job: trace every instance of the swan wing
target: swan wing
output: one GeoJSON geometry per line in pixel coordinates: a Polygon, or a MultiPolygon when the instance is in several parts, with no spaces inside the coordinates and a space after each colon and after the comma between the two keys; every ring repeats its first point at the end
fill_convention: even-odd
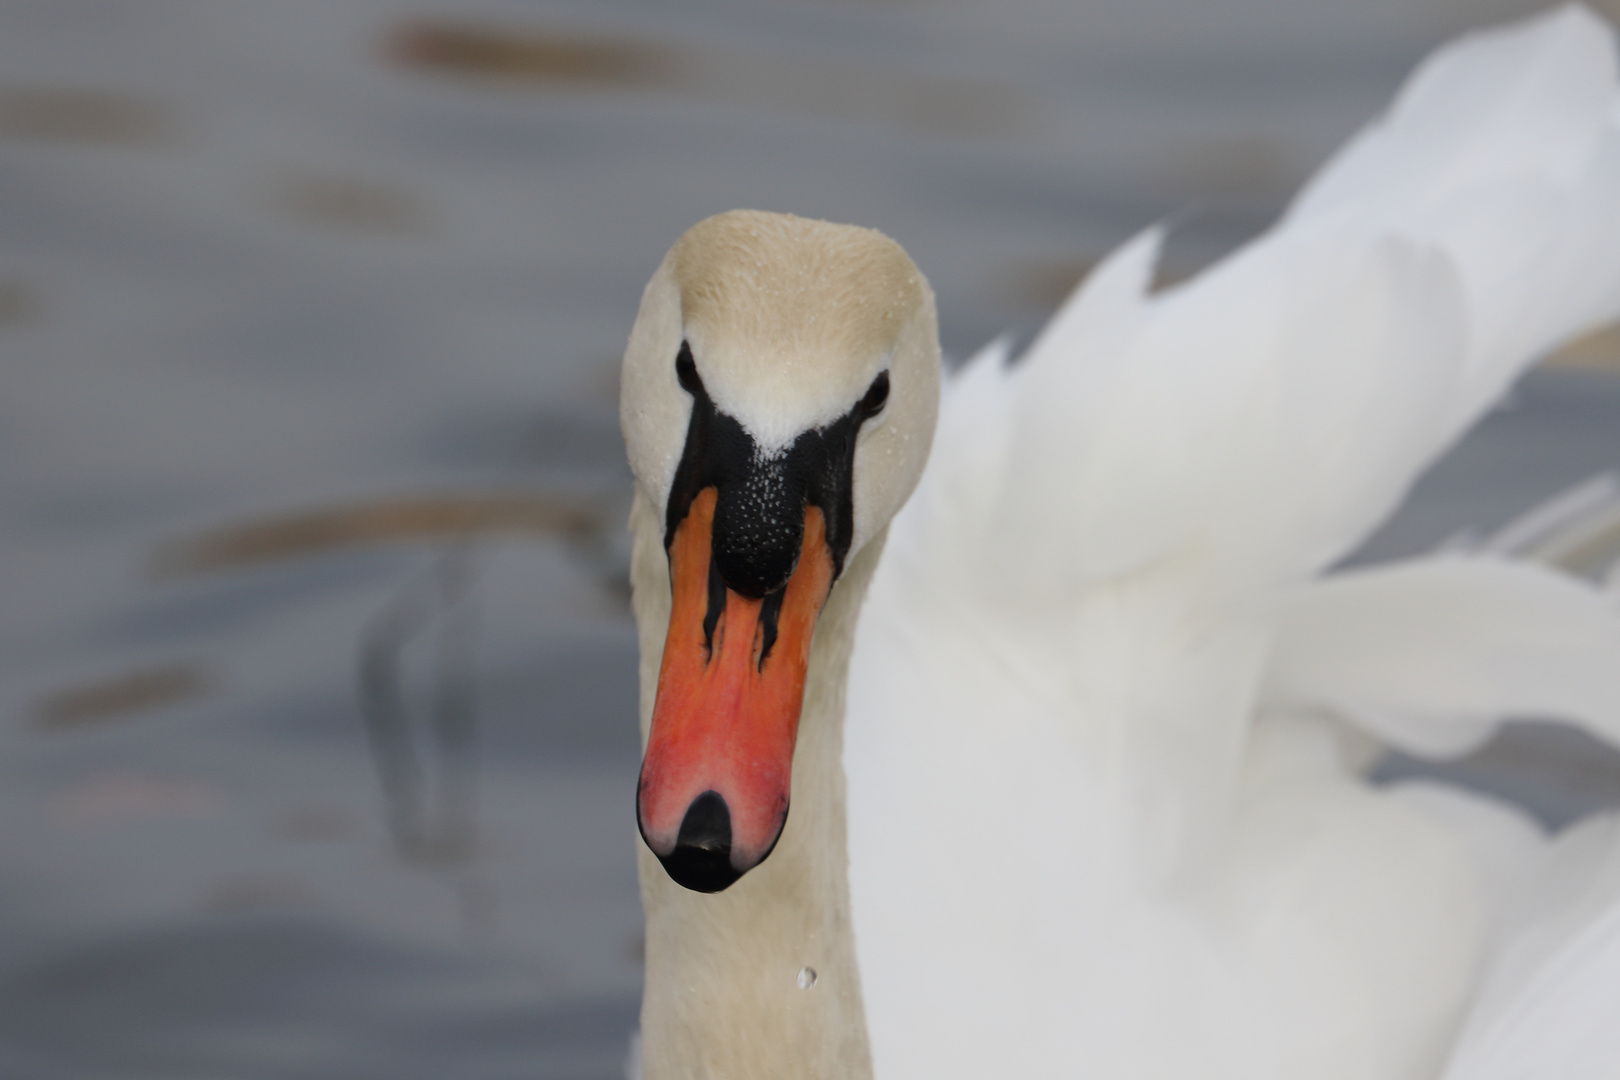
{"type": "Polygon", "coordinates": [[[1283,599],[1263,693],[1268,704],[1284,709],[1326,709],[1407,752],[1430,758],[1464,754],[1486,741],[1501,720],[1511,717],[1559,719],[1579,724],[1597,736],[1620,746],[1620,613],[1600,588],[1546,567],[1489,556],[1447,555],[1339,573],[1296,589],[1283,599]]]}
{"type": "MultiPolygon", "coordinates": [[[[1292,916],[1298,935],[1271,934],[1268,956],[1296,958],[1284,969],[1254,964],[1230,924],[1259,918],[1269,890],[1236,884],[1220,853],[1269,669],[1278,693],[1320,696],[1332,673],[1305,629],[1294,630],[1297,659],[1278,669],[1267,660],[1292,596],[1360,540],[1541,349],[1620,313],[1620,115],[1611,32],[1581,9],[1568,9],[1460,42],[1428,61],[1391,111],[1330,165],[1276,228],[1186,284],[1155,295],[1149,286],[1161,236],[1149,230],[1104,261],[1015,366],[992,346],[947,387],[932,460],[915,496],[894,522],[859,625],[850,675],[845,748],[854,926],[877,1076],[1298,1076],[1303,1047],[1336,1064],[1310,1076],[1380,1076],[1372,1062],[1400,1060],[1405,1075],[1436,1064],[1427,1036],[1394,1044],[1381,1023],[1450,1015],[1471,964],[1465,918],[1379,893],[1378,859],[1425,828],[1347,780],[1320,802],[1323,818],[1368,867],[1358,897],[1318,891],[1292,916]],[[1415,940],[1428,946],[1422,971],[1388,943],[1415,940]],[[1343,901],[1356,934],[1335,937],[1343,901]]],[[[1429,854],[1425,841],[1402,849],[1401,866],[1436,868],[1422,896],[1465,895],[1469,869],[1429,854]]],[[[1265,861],[1330,857],[1302,833],[1283,846],[1258,845],[1254,875],[1310,876],[1265,861]]],[[[1434,685],[1430,701],[1494,716],[1502,701],[1434,685]]],[[[1508,571],[1474,575],[1492,597],[1512,592],[1508,571]]],[[[1520,603],[1533,607],[1557,588],[1537,580],[1520,603]]],[[[1551,689],[1540,677],[1510,688],[1532,697],[1551,689]]]]}
{"type": "Polygon", "coordinates": [[[1506,944],[1492,960],[1442,1077],[1446,1080],[1519,1080],[1524,1077],[1563,1080],[1608,1080],[1615,1075],[1620,1056],[1620,1024],[1615,1024],[1615,987],[1620,984],[1620,819],[1608,814],[1582,823],[1559,837],[1526,879],[1524,894],[1518,897],[1516,924],[1506,944]]]}
{"type": "Polygon", "coordinates": [[[1353,138],[1295,199],[1284,227],[1342,218],[1394,229],[1450,252],[1463,281],[1471,329],[1471,373],[1486,404],[1526,358],[1534,358],[1572,333],[1614,319],[1620,271],[1610,253],[1620,233],[1613,193],[1620,159],[1614,35],[1603,21],[1583,6],[1567,5],[1529,22],[1467,34],[1431,55],[1411,77],[1386,115],[1353,138]]]}
{"type": "MultiPolygon", "coordinates": [[[[1198,542],[1219,553],[1227,569],[1287,577],[1315,572],[1340,557],[1391,511],[1415,477],[1501,395],[1513,378],[1551,346],[1620,315],[1620,101],[1612,31],[1583,8],[1569,7],[1513,27],[1467,36],[1426,60],[1386,116],[1367,128],[1310,184],[1276,228],[1190,282],[1155,296],[1147,293],[1158,236],[1150,232],[1105,262],[1030,348],[1001,407],[1002,477],[994,499],[959,503],[961,515],[984,517],[979,573],[1019,598],[1065,603],[1089,583],[1198,542]]],[[[943,428],[938,441],[983,439],[984,418],[973,432],[943,428]]]]}

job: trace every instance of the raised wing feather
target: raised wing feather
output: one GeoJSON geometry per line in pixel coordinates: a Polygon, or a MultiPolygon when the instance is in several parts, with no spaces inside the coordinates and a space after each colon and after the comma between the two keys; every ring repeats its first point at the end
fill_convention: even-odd
{"type": "MultiPolygon", "coordinates": [[[[1366,130],[1310,185],[1278,228],[1186,285],[1157,296],[1144,295],[1157,239],[1150,235],[1119,252],[1082,288],[1030,350],[1000,424],[1013,433],[999,500],[961,509],[1006,524],[989,537],[979,572],[998,559],[1028,572],[1011,576],[1019,594],[1052,596],[1055,575],[1081,585],[1190,543],[1215,542],[1233,559],[1284,577],[1320,570],[1348,550],[1391,510],[1415,477],[1494,401],[1518,372],[1558,342],[1620,314],[1620,132],[1613,47],[1607,28],[1583,9],[1569,7],[1524,27],[1474,36],[1439,52],[1421,68],[1388,116],[1366,130]]],[[[986,438],[983,429],[942,432],[939,440],[986,438]]]]}
{"type": "Polygon", "coordinates": [[[1620,746],[1620,622],[1611,600],[1595,587],[1540,566],[1487,557],[1443,556],[1339,574],[1301,589],[1284,600],[1264,695],[1276,708],[1326,708],[1411,753],[1442,758],[1467,752],[1488,738],[1499,721],[1514,716],[1569,720],[1620,746]]]}

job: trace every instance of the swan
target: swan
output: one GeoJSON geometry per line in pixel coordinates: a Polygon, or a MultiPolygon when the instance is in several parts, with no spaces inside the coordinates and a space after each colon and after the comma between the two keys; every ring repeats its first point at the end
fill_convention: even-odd
{"type": "Polygon", "coordinates": [[[1620,613],[1601,588],[1483,547],[1371,568],[1333,569],[1532,360],[1563,340],[1620,316],[1620,102],[1612,32],[1584,7],[1567,8],[1448,44],[1419,67],[1387,112],[1332,158],[1271,231],[1187,283],[1156,293],[1149,287],[1162,232],[1150,229],[1101,263],[1015,365],[996,344],[942,383],[932,291],[902,248],[874,230],[739,210],[700,222],[678,240],[647,285],[623,360],[621,420],[636,486],[630,518],[645,757],[635,799],[647,949],[640,1074],[666,1078],[1218,1077],[1383,1080],[1612,1075],[1620,1050],[1602,990],[1620,985],[1620,826],[1604,818],[1549,840],[1506,805],[1438,785],[1371,787],[1361,771],[1383,746],[1441,757],[1478,745],[1505,715],[1564,717],[1620,744],[1620,613]]]}

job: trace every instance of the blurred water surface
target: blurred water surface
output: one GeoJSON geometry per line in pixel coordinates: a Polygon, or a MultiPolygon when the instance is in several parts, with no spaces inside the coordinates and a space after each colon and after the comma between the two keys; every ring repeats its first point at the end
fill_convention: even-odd
{"type": "MultiPolygon", "coordinates": [[[[635,652],[624,601],[622,519],[629,485],[615,424],[616,362],[643,283],[675,235],[706,214],[744,205],[875,225],[905,243],[937,287],[947,351],[960,357],[1002,331],[1026,334],[1107,248],[1158,219],[1176,223],[1165,273],[1186,275],[1261,229],[1315,164],[1385,100],[1424,51],[1459,30],[1535,9],[1512,0],[1139,0],[1131,4],[938,0],[595,0],[580,2],[332,0],[14,0],[0,8],[0,561],[0,702],[0,1073],[8,1077],[589,1078],[618,1075],[639,998],[640,917],[634,882],[635,652]]],[[[1620,458],[1620,347],[1611,336],[1582,345],[1573,368],[1543,370],[1429,479],[1364,556],[1422,551],[1466,526],[1490,527],[1620,458]]],[[[1620,797],[1613,761],[1568,734],[1541,743],[1514,735],[1459,770],[1512,793],[1553,825],[1620,797]]]]}

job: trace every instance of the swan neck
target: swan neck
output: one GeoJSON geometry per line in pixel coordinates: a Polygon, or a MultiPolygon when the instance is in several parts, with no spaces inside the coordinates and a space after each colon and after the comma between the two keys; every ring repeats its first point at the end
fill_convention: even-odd
{"type": "MultiPolygon", "coordinates": [[[[815,629],[793,766],[790,812],[771,856],[723,893],[694,893],[674,884],[646,846],[638,844],[638,865],[647,932],[642,1028],[643,1077],[647,1080],[777,1080],[813,1078],[870,1080],[871,1064],[850,918],[843,741],[847,675],[857,617],[884,542],[880,533],[850,560],[831,592],[815,629]]],[[[641,647],[641,731],[645,746],[670,610],[670,586],[661,515],[639,491],[631,514],[633,601],[641,647]]]]}

